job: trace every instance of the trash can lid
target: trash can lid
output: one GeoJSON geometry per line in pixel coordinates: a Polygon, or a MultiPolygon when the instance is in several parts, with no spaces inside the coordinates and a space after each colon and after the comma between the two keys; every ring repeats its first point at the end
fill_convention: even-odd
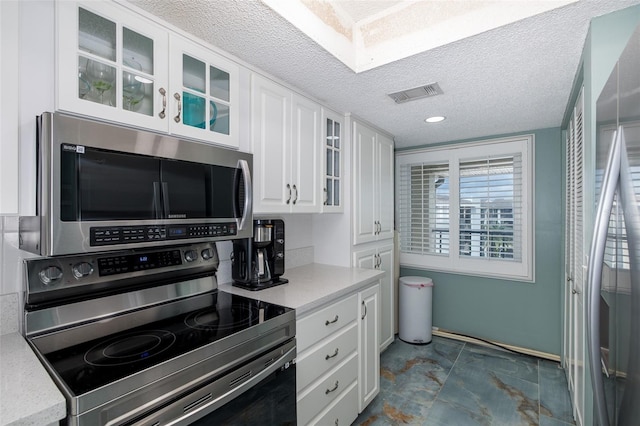
{"type": "Polygon", "coordinates": [[[400,283],[407,286],[416,287],[433,287],[433,283],[432,279],[427,277],[412,276],[400,277],[400,283]]]}

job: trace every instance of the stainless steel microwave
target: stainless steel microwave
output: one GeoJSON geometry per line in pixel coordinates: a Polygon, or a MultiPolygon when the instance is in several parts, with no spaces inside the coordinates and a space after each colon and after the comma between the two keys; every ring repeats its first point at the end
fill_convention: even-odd
{"type": "Polygon", "coordinates": [[[252,154],[232,150],[56,113],[45,113],[38,117],[37,178],[37,217],[20,217],[20,249],[49,256],[187,243],[252,237],[252,154]]]}

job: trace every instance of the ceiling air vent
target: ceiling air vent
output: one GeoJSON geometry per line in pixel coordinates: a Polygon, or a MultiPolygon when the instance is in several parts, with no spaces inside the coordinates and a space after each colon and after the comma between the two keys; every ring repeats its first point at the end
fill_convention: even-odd
{"type": "Polygon", "coordinates": [[[404,90],[397,92],[389,94],[387,95],[390,97],[397,103],[401,103],[422,98],[435,96],[443,93],[437,82],[426,85],[404,90]]]}

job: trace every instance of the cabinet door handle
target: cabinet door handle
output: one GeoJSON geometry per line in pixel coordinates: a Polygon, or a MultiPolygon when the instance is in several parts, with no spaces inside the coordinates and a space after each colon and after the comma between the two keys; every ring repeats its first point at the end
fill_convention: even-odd
{"type": "Polygon", "coordinates": [[[298,190],[295,184],[293,186],[293,190],[295,190],[295,197],[293,201],[294,206],[295,205],[298,199],[298,190]]]}
{"type": "Polygon", "coordinates": [[[178,124],[181,120],[181,99],[180,94],[176,92],[175,94],[174,92],[174,97],[178,102],[178,114],[174,117],[174,121],[178,124]]]}
{"type": "Polygon", "coordinates": [[[166,96],[166,91],[163,87],[159,88],[159,93],[161,94],[162,98],[162,104],[163,108],[162,111],[158,114],[161,119],[164,119],[166,116],[166,103],[167,105],[166,96]]]}
{"type": "Polygon", "coordinates": [[[379,269],[381,265],[382,261],[381,262],[381,257],[378,253],[376,256],[377,258],[377,263],[376,268],[379,269]]]}
{"type": "Polygon", "coordinates": [[[327,326],[331,324],[336,323],[338,320],[339,316],[336,314],[334,319],[330,321],[326,319],[325,326],[327,326]]]}
{"type": "Polygon", "coordinates": [[[328,192],[326,186],[324,189],[323,187],[324,195],[324,203],[322,204],[327,205],[328,201],[328,192]]]}
{"type": "Polygon", "coordinates": [[[339,381],[336,381],[334,387],[331,389],[326,389],[325,394],[328,394],[337,390],[339,385],[339,381]]]}
{"type": "Polygon", "coordinates": [[[366,301],[362,301],[362,305],[364,309],[364,313],[361,318],[363,321],[367,314],[367,308],[365,302],[366,301]]]}
{"type": "Polygon", "coordinates": [[[288,199],[286,200],[286,204],[290,204],[292,195],[292,192],[290,184],[287,184],[286,187],[288,191],[288,199]]]}
{"type": "Polygon", "coordinates": [[[336,348],[333,354],[332,355],[328,355],[328,353],[325,357],[325,360],[328,360],[337,356],[339,352],[339,348],[336,348]]]}

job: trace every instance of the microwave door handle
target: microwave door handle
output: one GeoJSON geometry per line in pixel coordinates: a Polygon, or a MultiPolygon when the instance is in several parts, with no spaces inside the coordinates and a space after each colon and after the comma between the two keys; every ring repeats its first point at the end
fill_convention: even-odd
{"type": "MultiPolygon", "coordinates": [[[[253,191],[250,168],[248,162],[245,160],[238,160],[238,167],[242,170],[244,183],[245,187],[245,194],[244,209],[242,218],[236,219],[238,226],[238,231],[242,230],[247,224],[248,221],[250,226],[252,223],[252,213],[253,191]]],[[[240,188],[236,188],[236,194],[238,194],[240,188]]]]}
{"type": "Polygon", "coordinates": [[[169,200],[168,184],[167,182],[163,182],[161,183],[162,191],[161,196],[163,209],[164,213],[163,218],[168,218],[171,211],[170,209],[169,200]]]}
{"type": "Polygon", "coordinates": [[[153,182],[153,204],[155,216],[155,219],[161,219],[163,215],[162,210],[161,199],[161,195],[160,182],[153,182]]]}

